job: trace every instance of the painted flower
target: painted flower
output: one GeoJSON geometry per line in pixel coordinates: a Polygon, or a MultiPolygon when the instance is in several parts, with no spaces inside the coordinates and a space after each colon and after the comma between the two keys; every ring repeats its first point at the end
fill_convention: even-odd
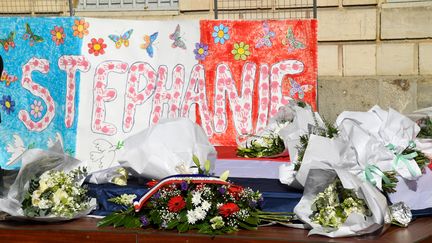
{"type": "Polygon", "coordinates": [[[3,95],[2,100],[1,99],[0,103],[2,106],[3,110],[7,112],[7,114],[9,114],[14,111],[15,103],[11,98],[11,96],[10,95],[4,96],[6,95],[3,95]]]}
{"type": "Polygon", "coordinates": [[[105,54],[105,50],[104,49],[108,46],[104,43],[104,39],[100,38],[99,39],[93,38],[92,38],[90,43],[88,43],[89,50],[89,54],[93,54],[96,56],[105,54]]]}
{"type": "Polygon", "coordinates": [[[183,198],[182,196],[174,196],[176,197],[172,197],[168,202],[168,210],[171,212],[178,212],[183,209],[186,205],[186,203],[183,198]]]}
{"type": "Polygon", "coordinates": [[[56,44],[57,45],[64,44],[64,40],[66,36],[64,32],[64,31],[63,27],[55,26],[54,29],[51,30],[52,39],[56,44]]]}
{"type": "Polygon", "coordinates": [[[42,115],[43,107],[41,103],[41,101],[34,100],[33,104],[31,104],[31,112],[30,112],[34,117],[35,118],[40,118],[42,115]]]}
{"type": "Polygon", "coordinates": [[[249,45],[244,43],[245,42],[241,42],[239,43],[235,43],[234,45],[234,49],[230,52],[234,55],[234,59],[237,60],[241,59],[242,60],[246,60],[249,55],[251,54],[249,50],[249,45]]]}
{"type": "Polygon", "coordinates": [[[195,59],[197,60],[201,60],[203,61],[208,55],[208,45],[207,45],[203,43],[196,43],[195,46],[196,48],[194,49],[195,59]]]}
{"type": "Polygon", "coordinates": [[[223,217],[227,217],[239,211],[240,209],[237,204],[233,203],[227,203],[223,205],[219,208],[219,214],[223,216],[223,217]]]}
{"type": "Polygon", "coordinates": [[[220,26],[214,26],[214,32],[212,33],[213,39],[214,37],[214,41],[217,45],[217,43],[224,44],[226,40],[230,39],[230,35],[228,34],[229,28],[225,26],[222,24],[218,25],[220,26]]]}
{"type": "Polygon", "coordinates": [[[84,35],[88,35],[89,31],[88,32],[89,23],[87,22],[83,19],[77,19],[74,21],[74,25],[72,27],[73,31],[73,35],[76,36],[77,36],[82,39],[84,35]]]}

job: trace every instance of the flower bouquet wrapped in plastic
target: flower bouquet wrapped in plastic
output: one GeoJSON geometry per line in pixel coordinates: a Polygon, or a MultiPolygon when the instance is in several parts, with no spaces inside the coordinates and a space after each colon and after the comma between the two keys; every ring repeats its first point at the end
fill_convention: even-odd
{"type": "Polygon", "coordinates": [[[302,102],[292,100],[288,105],[280,107],[276,115],[271,118],[267,126],[261,131],[256,134],[246,134],[237,136],[237,155],[241,157],[251,158],[274,157],[278,157],[286,155],[286,147],[282,138],[279,133],[283,129],[293,121],[295,115],[294,106],[297,105],[306,106],[306,104],[302,102]]]}
{"type": "MultiPolygon", "coordinates": [[[[375,137],[378,143],[361,153],[369,157],[369,160],[377,162],[377,157],[388,157],[388,152],[393,153],[393,159],[389,162],[381,163],[381,170],[385,171],[389,171],[389,167],[397,174],[396,181],[398,181],[396,185],[389,195],[390,201],[395,202],[404,201],[411,209],[422,209],[432,207],[432,201],[428,199],[432,196],[432,190],[430,190],[431,177],[430,169],[426,167],[430,162],[426,154],[427,150],[425,146],[417,138],[420,128],[417,124],[405,116],[392,109],[388,111],[383,110],[377,106],[375,106],[367,112],[343,112],[337,119],[336,123],[342,126],[348,131],[353,131],[353,126],[358,126],[371,136],[375,137]],[[385,145],[387,151],[377,148],[385,145]]],[[[358,141],[357,148],[361,148],[361,143],[365,142],[360,139],[354,139],[353,133],[349,133],[348,139],[354,141],[358,141]]]]}
{"type": "Polygon", "coordinates": [[[375,187],[361,179],[344,168],[336,168],[326,163],[320,161],[316,161],[310,170],[307,179],[303,196],[294,211],[299,218],[309,226],[310,230],[309,235],[316,234],[332,237],[343,237],[367,234],[372,233],[380,229],[384,224],[389,212],[386,199],[375,187]]]}
{"type": "Polygon", "coordinates": [[[73,158],[64,153],[61,144],[57,143],[48,150],[32,149],[25,151],[23,155],[18,158],[23,163],[13,183],[2,193],[3,197],[0,200],[0,210],[11,215],[7,218],[21,220],[48,221],[46,222],[68,220],[85,216],[95,207],[95,201],[88,198],[86,194],[87,190],[81,186],[86,174],[85,168],[80,161],[73,158]]]}
{"type": "Polygon", "coordinates": [[[300,167],[304,152],[307,146],[308,141],[310,134],[320,134],[325,135],[327,132],[326,125],[318,113],[313,111],[311,107],[303,103],[296,103],[294,102],[289,105],[294,112],[294,118],[292,122],[282,129],[280,130],[279,135],[283,138],[285,146],[287,147],[290,158],[290,162],[286,164],[281,165],[279,169],[279,178],[282,183],[298,188],[303,187],[295,180],[295,176],[300,167]]]}

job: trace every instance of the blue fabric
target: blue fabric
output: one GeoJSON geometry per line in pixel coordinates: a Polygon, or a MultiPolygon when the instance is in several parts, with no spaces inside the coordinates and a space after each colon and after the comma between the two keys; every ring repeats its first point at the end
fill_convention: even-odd
{"type": "MultiPolygon", "coordinates": [[[[245,187],[249,187],[255,190],[259,190],[263,194],[264,202],[262,210],[264,211],[277,212],[293,212],[294,208],[300,200],[302,196],[302,191],[294,189],[280,183],[279,180],[273,179],[249,178],[230,178],[230,181],[238,185],[245,187]]],[[[128,180],[128,186],[119,186],[112,184],[87,184],[89,190],[88,195],[96,198],[98,203],[98,208],[92,212],[92,214],[104,216],[119,210],[124,209],[124,207],[107,201],[109,200],[107,199],[119,196],[123,194],[136,194],[138,198],[142,197],[148,190],[146,183],[149,181],[147,180],[133,178],[128,180]]],[[[412,210],[413,217],[432,216],[432,208],[420,210],[412,210]]]]}

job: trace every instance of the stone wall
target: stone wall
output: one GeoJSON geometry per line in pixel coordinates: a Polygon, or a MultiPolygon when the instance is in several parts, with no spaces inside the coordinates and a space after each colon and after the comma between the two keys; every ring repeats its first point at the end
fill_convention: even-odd
{"type": "MultiPolygon", "coordinates": [[[[408,112],[421,108],[432,106],[432,1],[410,0],[318,0],[318,15],[319,25],[318,36],[319,41],[318,56],[318,97],[319,111],[330,121],[334,120],[339,113],[344,110],[367,110],[376,103],[384,107],[392,107],[403,112],[408,112]]],[[[179,0],[179,11],[80,12],[76,12],[76,16],[139,19],[214,19],[213,0],[179,0]]],[[[237,0],[248,2],[248,9],[255,10],[255,14],[249,16],[247,11],[243,9],[234,18],[248,18],[257,17],[256,12],[268,13],[288,0],[272,0],[268,1],[250,0],[237,0]]],[[[223,9],[230,6],[218,6],[223,9]]],[[[312,4],[312,0],[306,1],[312,4]]]]}

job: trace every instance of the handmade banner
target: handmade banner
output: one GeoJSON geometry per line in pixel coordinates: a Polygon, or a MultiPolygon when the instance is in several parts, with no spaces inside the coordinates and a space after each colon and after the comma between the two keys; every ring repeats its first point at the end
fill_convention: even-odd
{"type": "Polygon", "coordinates": [[[184,116],[200,123],[214,145],[234,145],[237,134],[254,133],[264,128],[270,118],[291,98],[304,100],[316,108],[316,75],[317,69],[316,20],[229,21],[225,20],[147,21],[116,20],[85,18],[2,18],[0,29],[0,53],[4,62],[4,70],[1,76],[0,89],[1,121],[0,166],[4,168],[15,168],[20,166],[12,161],[30,147],[46,148],[57,140],[62,140],[66,151],[80,159],[90,162],[90,170],[102,169],[116,164],[116,156],[125,138],[140,131],[164,118],[184,116]]]}

